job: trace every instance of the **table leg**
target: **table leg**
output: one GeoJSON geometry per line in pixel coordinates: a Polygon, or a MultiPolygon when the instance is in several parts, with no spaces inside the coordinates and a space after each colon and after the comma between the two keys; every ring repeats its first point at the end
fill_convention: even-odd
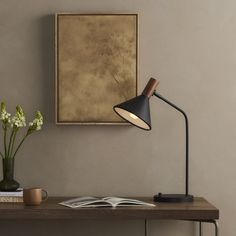
{"type": "Polygon", "coordinates": [[[199,221],[199,236],[202,236],[202,223],[203,222],[199,221]]]}
{"type": "Polygon", "coordinates": [[[145,219],[145,236],[148,236],[148,221],[149,220],[145,219]]]}
{"type": "MultiPolygon", "coordinates": [[[[208,220],[204,221],[198,221],[199,223],[199,236],[202,236],[203,235],[202,228],[202,223],[209,223],[214,224],[215,228],[214,226],[215,230],[215,236],[219,236],[219,225],[217,221],[215,220],[208,220]]],[[[145,219],[145,236],[148,236],[148,221],[149,220],[145,219]]]]}
{"type": "Polygon", "coordinates": [[[217,221],[215,220],[212,222],[215,226],[215,236],[218,236],[219,234],[219,225],[217,221]]]}
{"type": "Polygon", "coordinates": [[[199,221],[199,236],[200,236],[204,235],[202,233],[202,223],[209,223],[214,224],[215,232],[215,236],[219,236],[219,225],[217,221],[215,220],[207,220],[205,221],[199,221]]]}

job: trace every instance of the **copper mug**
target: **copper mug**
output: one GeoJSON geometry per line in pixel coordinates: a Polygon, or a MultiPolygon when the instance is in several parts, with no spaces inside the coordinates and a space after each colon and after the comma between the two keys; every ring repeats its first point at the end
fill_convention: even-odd
{"type": "Polygon", "coordinates": [[[23,189],[23,200],[26,206],[27,205],[36,206],[41,204],[42,201],[46,201],[48,197],[48,194],[46,190],[39,188],[30,188],[28,189],[23,189]],[[43,194],[44,192],[45,196],[43,198],[43,194]]]}

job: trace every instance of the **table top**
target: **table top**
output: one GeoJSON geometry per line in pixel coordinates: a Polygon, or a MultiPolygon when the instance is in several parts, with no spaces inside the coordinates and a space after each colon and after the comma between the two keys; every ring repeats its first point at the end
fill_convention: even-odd
{"type": "MultiPolygon", "coordinates": [[[[39,206],[26,206],[22,203],[0,203],[0,219],[161,219],[184,220],[213,220],[219,218],[219,210],[206,200],[203,198],[194,198],[194,201],[190,203],[155,203],[155,207],[142,206],[122,207],[113,208],[107,207],[101,208],[81,208],[73,209],[57,204],[60,202],[70,199],[69,197],[51,197],[45,202],[44,202],[39,206]]],[[[153,203],[152,198],[150,197],[130,197],[143,201],[153,203]]]]}

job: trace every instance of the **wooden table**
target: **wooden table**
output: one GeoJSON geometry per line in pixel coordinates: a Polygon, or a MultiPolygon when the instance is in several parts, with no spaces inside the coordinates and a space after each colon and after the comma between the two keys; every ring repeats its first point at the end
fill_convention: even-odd
{"type": "MultiPolygon", "coordinates": [[[[218,226],[217,219],[219,219],[219,210],[203,198],[195,198],[193,203],[155,203],[156,207],[139,206],[111,208],[85,208],[73,209],[62,206],[57,203],[71,198],[56,197],[52,197],[39,206],[26,206],[21,203],[0,203],[0,219],[79,219],[141,219],[145,220],[145,235],[148,236],[148,220],[154,219],[182,220],[199,222],[199,235],[202,236],[201,224],[202,222],[209,223],[213,223],[215,227],[215,235],[218,236],[218,226]]],[[[135,197],[135,199],[153,203],[152,198],[142,197],[144,198],[135,197]]]]}

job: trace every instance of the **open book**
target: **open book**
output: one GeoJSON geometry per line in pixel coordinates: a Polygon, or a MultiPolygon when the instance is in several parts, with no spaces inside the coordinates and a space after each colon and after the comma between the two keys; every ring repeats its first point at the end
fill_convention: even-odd
{"type": "Polygon", "coordinates": [[[78,197],[80,198],[76,198],[59,203],[61,205],[66,206],[72,208],[99,207],[108,207],[127,206],[148,206],[153,207],[156,205],[149,203],[134,199],[123,198],[115,197],[107,197],[103,198],[89,197],[78,197]]]}

